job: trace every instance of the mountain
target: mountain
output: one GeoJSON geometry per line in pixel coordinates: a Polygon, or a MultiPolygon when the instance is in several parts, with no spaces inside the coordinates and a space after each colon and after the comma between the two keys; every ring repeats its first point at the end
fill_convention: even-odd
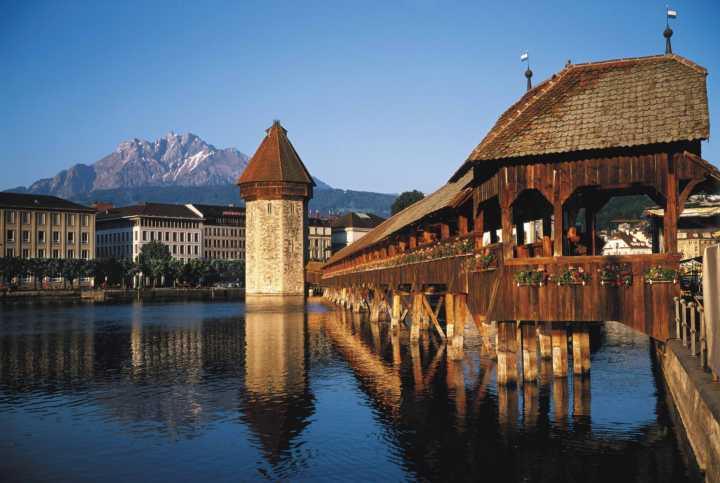
{"type": "MultiPolygon", "coordinates": [[[[219,149],[192,133],[180,134],[170,133],[153,142],[135,138],[119,144],[115,151],[92,164],[77,164],[51,178],[40,179],[29,186],[15,188],[10,191],[53,195],[86,204],[98,201],[109,202],[119,206],[147,201],[178,203],[194,203],[242,204],[235,182],[247,165],[248,156],[234,148],[219,149]]],[[[310,203],[310,210],[324,213],[354,211],[370,211],[388,217],[395,195],[336,189],[314,177],[316,185],[314,198],[310,203]]]]}

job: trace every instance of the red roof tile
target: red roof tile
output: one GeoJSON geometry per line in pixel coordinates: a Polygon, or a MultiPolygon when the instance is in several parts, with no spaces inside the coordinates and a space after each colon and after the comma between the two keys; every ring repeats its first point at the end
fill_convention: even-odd
{"type": "Polygon", "coordinates": [[[267,134],[238,180],[238,184],[261,182],[276,182],[280,181],[315,185],[309,173],[288,138],[287,132],[281,125],[279,121],[274,121],[273,125],[266,130],[267,134]]]}

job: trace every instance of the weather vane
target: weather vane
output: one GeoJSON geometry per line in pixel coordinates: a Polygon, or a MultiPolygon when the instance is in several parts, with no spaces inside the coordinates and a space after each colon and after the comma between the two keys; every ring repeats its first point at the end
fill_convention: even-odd
{"type": "Polygon", "coordinates": [[[525,76],[527,79],[527,89],[528,91],[532,89],[531,76],[532,78],[532,71],[530,67],[529,55],[527,51],[523,52],[520,57],[521,62],[527,62],[527,68],[525,72],[525,76]]]}
{"type": "Polygon", "coordinates": [[[666,40],[665,54],[672,54],[671,38],[673,34],[673,30],[669,27],[669,20],[677,18],[677,11],[669,7],[669,5],[666,5],[666,28],[663,33],[666,40]]]}

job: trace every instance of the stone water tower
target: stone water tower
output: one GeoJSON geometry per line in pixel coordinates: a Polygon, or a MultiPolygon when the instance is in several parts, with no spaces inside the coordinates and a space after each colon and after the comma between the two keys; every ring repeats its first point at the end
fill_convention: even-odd
{"type": "Polygon", "coordinates": [[[246,295],[303,296],[305,291],[305,269],[308,228],[308,202],[312,197],[315,184],[299,156],[287,137],[287,133],[278,120],[274,122],[238,180],[240,195],[246,202],[246,295]]]}

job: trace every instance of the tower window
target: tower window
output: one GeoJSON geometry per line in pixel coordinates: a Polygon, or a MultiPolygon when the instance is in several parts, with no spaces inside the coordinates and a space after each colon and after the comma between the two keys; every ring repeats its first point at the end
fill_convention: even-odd
{"type": "Polygon", "coordinates": [[[268,214],[271,214],[272,212],[272,207],[271,203],[268,203],[267,206],[267,210],[268,214]]]}

